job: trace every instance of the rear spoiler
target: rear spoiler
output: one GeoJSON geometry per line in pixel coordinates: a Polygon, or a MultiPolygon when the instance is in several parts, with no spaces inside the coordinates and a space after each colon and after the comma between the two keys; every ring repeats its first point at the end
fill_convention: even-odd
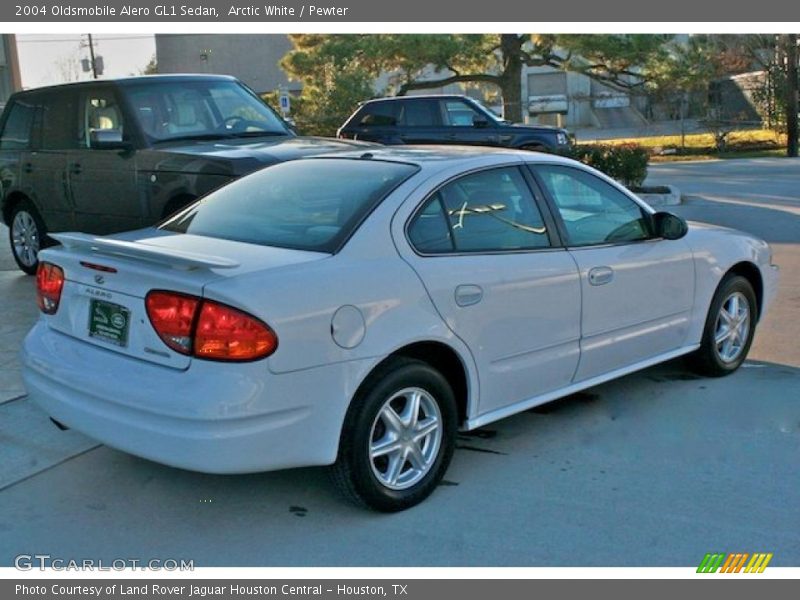
{"type": "Polygon", "coordinates": [[[174,269],[187,270],[202,268],[210,269],[215,268],[227,269],[241,266],[236,261],[221,257],[183,251],[159,246],[142,242],[131,242],[101,237],[80,233],[65,233],[49,234],[49,236],[59,242],[67,249],[72,249],[104,255],[135,259],[164,265],[174,269]]]}

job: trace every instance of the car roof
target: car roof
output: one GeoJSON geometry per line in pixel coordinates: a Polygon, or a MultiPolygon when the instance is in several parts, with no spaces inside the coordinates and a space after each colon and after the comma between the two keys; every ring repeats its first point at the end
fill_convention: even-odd
{"type": "Polygon", "coordinates": [[[459,99],[476,100],[473,98],[464,94],[412,94],[414,95],[393,96],[371,99],[363,102],[362,105],[384,102],[392,102],[404,100],[415,99],[459,99]]]}
{"type": "Polygon", "coordinates": [[[440,170],[457,165],[469,168],[514,162],[542,162],[564,164],[572,164],[576,161],[557,155],[505,148],[478,146],[440,145],[404,145],[402,146],[377,146],[354,150],[339,151],[327,154],[311,156],[307,158],[344,159],[363,159],[412,164],[428,171],[440,170]]]}
{"type": "Polygon", "coordinates": [[[39,87],[31,88],[18,92],[14,95],[24,95],[28,93],[39,92],[69,88],[77,88],[99,84],[110,83],[123,86],[151,81],[167,82],[208,81],[238,81],[235,77],[227,75],[203,74],[167,74],[151,75],[133,76],[110,78],[102,78],[84,81],[50,85],[39,87]]]}

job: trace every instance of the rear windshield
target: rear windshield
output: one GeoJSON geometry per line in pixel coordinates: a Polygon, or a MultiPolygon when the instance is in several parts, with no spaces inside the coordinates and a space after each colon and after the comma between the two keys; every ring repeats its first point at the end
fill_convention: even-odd
{"type": "Polygon", "coordinates": [[[249,175],[213,192],[159,226],[164,230],[278,247],[335,253],[377,204],[397,186],[417,171],[417,167],[407,164],[361,159],[335,159],[321,158],[296,160],[278,164],[249,175]]]}

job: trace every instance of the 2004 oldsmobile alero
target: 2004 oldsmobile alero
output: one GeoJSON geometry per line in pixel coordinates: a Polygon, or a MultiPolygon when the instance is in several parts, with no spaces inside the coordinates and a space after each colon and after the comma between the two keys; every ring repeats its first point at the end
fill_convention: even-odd
{"type": "Polygon", "coordinates": [[[775,294],[777,275],[767,243],[737,231],[696,224],[652,209],[604,175],[566,158],[521,151],[449,147],[398,147],[299,159],[267,168],[217,190],[156,227],[103,238],[74,233],[53,235],[63,245],[42,251],[37,283],[42,316],[24,341],[24,381],[31,397],[59,422],[124,451],[177,467],[216,473],[237,473],[332,463],[335,481],[354,499],[381,511],[404,510],[433,492],[451,460],[457,429],[467,430],[682,354],[702,373],[719,376],[734,372],[747,356],[757,322],[775,294]]]}

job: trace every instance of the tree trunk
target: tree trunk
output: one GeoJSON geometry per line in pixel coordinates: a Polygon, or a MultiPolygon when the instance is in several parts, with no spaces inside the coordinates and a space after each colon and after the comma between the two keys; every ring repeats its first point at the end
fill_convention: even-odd
{"type": "Polygon", "coordinates": [[[521,90],[523,63],[521,53],[524,38],[516,34],[501,34],[501,45],[503,68],[499,83],[503,99],[504,118],[513,122],[523,122],[523,108],[521,90]]]}
{"type": "Polygon", "coordinates": [[[797,44],[798,38],[797,34],[788,34],[786,37],[786,59],[787,63],[786,67],[787,81],[786,113],[787,131],[787,155],[791,157],[798,157],[798,51],[797,44]]]}

